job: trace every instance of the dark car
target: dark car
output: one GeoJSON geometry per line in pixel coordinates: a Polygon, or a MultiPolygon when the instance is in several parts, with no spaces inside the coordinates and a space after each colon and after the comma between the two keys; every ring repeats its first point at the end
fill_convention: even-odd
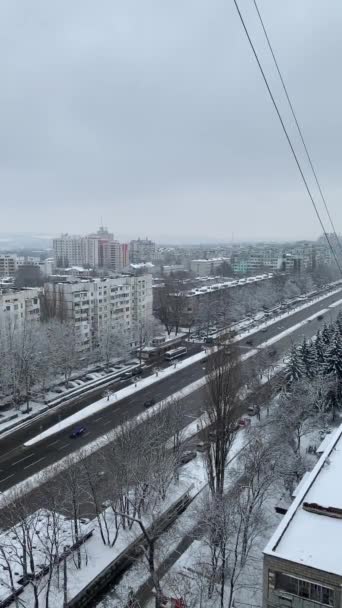
{"type": "Polygon", "coordinates": [[[70,438],[76,438],[81,436],[86,432],[86,428],[84,427],[78,427],[74,429],[70,435],[70,438]]]}
{"type": "Polygon", "coordinates": [[[144,407],[147,408],[148,408],[154,405],[155,403],[155,399],[151,398],[153,399],[150,399],[144,402],[144,407]]]}
{"type": "Polygon", "coordinates": [[[318,314],[317,320],[319,321],[323,320],[324,316],[320,314],[319,316],[318,314]]]}
{"type": "Polygon", "coordinates": [[[248,339],[246,342],[246,344],[252,346],[253,344],[253,340],[252,339],[248,339]]]}
{"type": "Polygon", "coordinates": [[[195,451],[191,451],[185,453],[181,456],[179,464],[181,465],[185,465],[186,464],[197,457],[197,453],[195,451]]]}

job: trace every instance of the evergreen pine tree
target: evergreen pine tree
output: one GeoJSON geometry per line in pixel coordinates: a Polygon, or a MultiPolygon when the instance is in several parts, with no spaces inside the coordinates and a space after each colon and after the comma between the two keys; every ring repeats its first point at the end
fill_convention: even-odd
{"type": "Polygon", "coordinates": [[[289,359],[287,363],[286,370],[286,383],[289,388],[292,384],[292,383],[298,380],[303,377],[305,373],[305,369],[300,355],[296,346],[294,344],[291,349],[289,359]]]}
{"type": "Polygon", "coordinates": [[[334,390],[330,391],[331,395],[329,400],[332,411],[332,416],[334,421],[336,408],[340,405],[341,401],[342,366],[342,342],[340,337],[336,335],[327,351],[324,367],[324,372],[327,376],[331,376],[334,380],[335,387],[334,390]]]}
{"type": "Polygon", "coordinates": [[[305,375],[309,378],[313,377],[315,373],[315,355],[311,343],[307,342],[305,336],[301,345],[298,350],[304,370],[305,375]]]}
{"type": "Polygon", "coordinates": [[[320,330],[318,330],[316,336],[316,338],[314,342],[314,350],[315,354],[316,368],[319,374],[323,370],[321,369],[324,364],[325,360],[325,347],[324,343],[322,339],[322,335],[320,330]]]}
{"type": "Polygon", "coordinates": [[[327,346],[330,345],[332,335],[331,326],[331,325],[324,324],[324,326],[322,332],[322,339],[323,343],[327,346]]]}

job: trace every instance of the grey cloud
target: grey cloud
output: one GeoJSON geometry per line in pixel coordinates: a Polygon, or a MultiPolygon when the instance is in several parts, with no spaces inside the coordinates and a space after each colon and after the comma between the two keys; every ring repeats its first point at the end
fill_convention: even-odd
{"type": "MultiPolygon", "coordinates": [[[[231,1],[216,0],[178,0],[163,2],[148,0],[61,1],[57,2],[6,0],[0,5],[0,109],[0,196],[7,209],[1,229],[86,231],[94,228],[102,214],[115,232],[194,238],[197,234],[228,239],[233,231],[237,237],[286,237],[315,236],[319,229],[231,1]]],[[[287,1],[258,0],[326,192],[337,226],[342,224],[340,172],[341,160],[341,87],[338,76],[338,63],[342,47],[341,32],[342,8],[338,0],[330,0],[328,12],[324,0],[287,1]]],[[[278,100],[281,92],[250,0],[239,0],[278,100]]],[[[289,125],[289,112],[281,100],[280,104],[289,125]]]]}

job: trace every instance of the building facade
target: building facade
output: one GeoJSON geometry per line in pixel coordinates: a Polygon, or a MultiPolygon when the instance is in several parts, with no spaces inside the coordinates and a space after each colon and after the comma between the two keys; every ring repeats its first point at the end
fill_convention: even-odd
{"type": "Polygon", "coordinates": [[[19,330],[19,331],[24,329],[26,323],[38,322],[40,319],[40,302],[41,288],[30,288],[18,290],[10,288],[11,289],[5,289],[0,292],[0,329],[7,329],[9,328],[19,330]]]}
{"type": "Polygon", "coordinates": [[[47,283],[44,288],[47,305],[52,316],[56,316],[73,322],[77,331],[82,349],[87,350],[96,347],[101,339],[109,329],[125,335],[130,346],[134,346],[134,333],[136,325],[139,321],[148,322],[152,320],[152,275],[147,274],[136,276],[122,276],[118,278],[90,279],[81,280],[73,279],[55,283],[47,283]]]}
{"type": "Polygon", "coordinates": [[[340,482],[342,471],[342,424],[330,437],[318,462],[312,471],[304,478],[299,487],[294,500],[265,549],[263,563],[263,608],[318,608],[323,607],[340,608],[342,597],[342,562],[341,555],[342,533],[342,487],[340,482]]]}
{"type": "Polygon", "coordinates": [[[142,239],[138,238],[140,239],[130,241],[129,250],[130,248],[130,261],[133,263],[147,262],[151,262],[155,259],[156,255],[156,243],[148,239],[142,239]]]}
{"type": "Polygon", "coordinates": [[[120,272],[125,267],[128,256],[128,245],[120,243],[114,239],[114,235],[105,228],[101,227],[97,232],[85,236],[64,234],[60,237],[53,240],[53,245],[55,265],[60,268],[65,268],[73,266],[84,267],[93,269],[102,268],[109,269],[120,272]]]}
{"type": "Polygon", "coordinates": [[[203,259],[195,259],[190,261],[190,271],[197,276],[201,276],[203,277],[207,276],[214,275],[216,270],[225,262],[230,263],[230,258],[223,258],[219,258],[203,259]]]}
{"type": "Polygon", "coordinates": [[[5,277],[13,276],[15,273],[18,267],[18,262],[17,255],[13,254],[1,254],[0,257],[0,276],[5,277]]]}

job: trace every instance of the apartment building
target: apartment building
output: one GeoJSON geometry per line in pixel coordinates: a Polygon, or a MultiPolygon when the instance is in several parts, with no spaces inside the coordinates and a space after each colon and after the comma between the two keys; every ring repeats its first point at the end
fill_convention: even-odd
{"type": "Polygon", "coordinates": [[[0,291],[0,328],[5,329],[9,327],[21,330],[23,329],[26,323],[36,322],[40,320],[40,295],[42,290],[39,288],[29,288],[18,290],[11,288],[0,291]]]}
{"type": "Polygon", "coordinates": [[[59,317],[73,321],[79,336],[82,348],[86,350],[95,347],[110,326],[115,331],[120,331],[127,335],[127,343],[134,344],[134,331],[136,322],[152,319],[152,276],[147,274],[138,276],[122,276],[117,278],[91,279],[80,280],[69,278],[65,281],[45,284],[44,289],[49,308],[59,317]]]}
{"type": "Polygon", "coordinates": [[[0,257],[0,276],[6,277],[13,276],[15,273],[18,267],[18,260],[16,255],[14,254],[1,254],[0,257]]]}
{"type": "Polygon", "coordinates": [[[219,258],[203,259],[195,259],[190,261],[190,271],[196,275],[203,277],[215,274],[215,271],[225,262],[230,263],[230,258],[217,257],[219,258]]]}
{"type": "Polygon", "coordinates": [[[342,424],[333,434],[326,439],[323,453],[313,470],[301,482],[296,492],[296,497],[265,549],[263,561],[263,608],[317,608],[322,607],[340,608],[342,599],[342,561],[341,557],[342,535],[342,424]]]}
{"type": "Polygon", "coordinates": [[[54,257],[56,266],[63,268],[75,266],[90,268],[107,268],[119,272],[127,265],[128,255],[128,244],[124,244],[120,243],[114,239],[114,235],[108,231],[105,227],[100,227],[97,232],[85,236],[64,234],[60,237],[53,240],[54,257]]]}
{"type": "Polygon", "coordinates": [[[138,238],[140,239],[130,241],[130,245],[129,246],[130,252],[129,256],[132,263],[147,262],[151,262],[155,259],[156,255],[156,243],[148,239],[142,239],[138,238]]]}

